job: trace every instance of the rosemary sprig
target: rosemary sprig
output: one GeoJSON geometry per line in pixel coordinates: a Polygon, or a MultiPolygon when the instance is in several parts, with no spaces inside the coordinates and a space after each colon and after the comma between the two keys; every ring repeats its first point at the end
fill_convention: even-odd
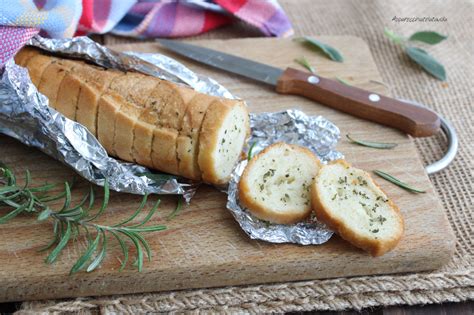
{"type": "Polygon", "coordinates": [[[312,73],[315,74],[316,72],[315,68],[312,66],[311,65],[307,59],[303,56],[302,57],[294,59],[294,61],[302,66],[312,73]]]}
{"type": "Polygon", "coordinates": [[[142,235],[144,233],[161,231],[167,228],[163,225],[146,225],[158,209],[160,199],[156,202],[154,206],[140,222],[133,224],[128,224],[143,212],[148,196],[144,196],[137,210],[128,218],[114,225],[104,225],[92,222],[102,215],[108,206],[109,198],[109,183],[105,180],[103,197],[100,207],[96,210],[95,192],[92,186],[89,192],[81,200],[78,204],[73,206],[71,188],[68,182],[64,183],[64,191],[56,195],[47,195],[58,186],[49,184],[31,188],[31,177],[30,172],[26,171],[24,185],[18,186],[15,174],[4,164],[0,162],[0,210],[7,210],[7,214],[0,217],[0,223],[5,223],[22,213],[36,216],[39,221],[48,220],[53,220],[53,240],[39,251],[50,250],[44,262],[51,264],[56,261],[65,247],[78,237],[83,232],[87,244],[85,250],[72,267],[70,271],[71,274],[82,270],[92,272],[103,262],[107,255],[107,251],[110,234],[114,237],[119,244],[123,253],[120,271],[126,266],[129,258],[129,250],[132,245],[136,250],[135,265],[140,272],[143,267],[143,247],[148,258],[151,259],[151,251],[148,243],[142,235]],[[61,210],[55,210],[51,207],[50,202],[63,199],[61,210]]]}
{"type": "Polygon", "coordinates": [[[369,141],[361,140],[357,140],[353,138],[348,134],[346,134],[346,138],[352,143],[354,143],[362,146],[374,148],[379,149],[391,149],[397,146],[399,144],[393,143],[386,143],[369,141]]]}
{"type": "Polygon", "coordinates": [[[373,170],[373,172],[377,175],[394,184],[408,191],[415,193],[425,193],[426,191],[411,187],[411,186],[403,182],[391,175],[385,172],[378,170],[373,170]]]}

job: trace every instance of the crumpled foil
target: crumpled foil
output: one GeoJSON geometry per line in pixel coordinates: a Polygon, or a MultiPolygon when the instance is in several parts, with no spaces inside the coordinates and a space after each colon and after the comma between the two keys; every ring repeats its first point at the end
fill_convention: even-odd
{"type": "MultiPolygon", "coordinates": [[[[110,157],[94,136],[90,134],[84,126],[69,119],[48,106],[48,99],[36,90],[30,79],[27,70],[15,64],[11,59],[6,65],[0,79],[0,132],[10,136],[25,144],[39,149],[69,166],[86,179],[98,185],[103,185],[106,177],[111,190],[139,194],[151,193],[164,194],[180,194],[189,202],[199,183],[180,178],[172,178],[155,181],[141,174],[150,172],[147,168],[134,164],[121,161],[110,157]]],[[[121,53],[109,49],[85,37],[78,37],[71,39],[48,39],[37,36],[32,38],[29,44],[50,52],[70,57],[84,59],[108,68],[114,68],[122,70],[135,70],[177,83],[188,85],[201,92],[221,97],[234,98],[230,92],[211,78],[199,76],[177,61],[161,54],[121,53]]]]}
{"type": "MultiPolygon", "coordinates": [[[[323,163],[333,160],[343,158],[342,154],[334,149],[340,137],[340,131],[335,125],[321,116],[309,116],[298,110],[288,110],[281,112],[273,113],[251,114],[251,134],[249,143],[253,144],[252,155],[256,154],[272,143],[282,141],[307,147],[315,153],[323,163]]],[[[274,224],[259,219],[252,215],[248,209],[242,207],[239,202],[238,183],[248,161],[244,160],[238,164],[234,170],[227,190],[228,194],[227,206],[244,231],[253,239],[257,239],[275,243],[295,243],[303,245],[316,244],[321,244],[329,240],[333,233],[313,215],[306,221],[290,225],[274,224]]]]}

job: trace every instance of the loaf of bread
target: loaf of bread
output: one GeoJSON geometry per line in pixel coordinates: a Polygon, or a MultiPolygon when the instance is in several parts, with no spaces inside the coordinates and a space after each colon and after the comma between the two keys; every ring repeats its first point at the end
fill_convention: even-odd
{"type": "Polygon", "coordinates": [[[307,218],[311,213],[310,187],[320,168],[320,161],[309,149],[295,145],[283,143],[277,143],[268,147],[250,160],[243,173],[239,185],[239,195],[240,203],[251,211],[257,218],[280,224],[292,224],[307,218]]]}
{"type": "Polygon", "coordinates": [[[16,63],[28,69],[32,81],[41,93],[48,97],[50,106],[56,109],[67,117],[84,125],[99,141],[109,154],[130,162],[134,162],[155,169],[195,180],[201,180],[213,184],[222,184],[228,182],[232,170],[241,156],[242,149],[249,134],[249,116],[245,104],[239,100],[222,99],[197,92],[191,88],[163,80],[137,72],[123,72],[112,69],[105,69],[82,61],[65,59],[51,56],[36,49],[27,47],[21,50],[15,57],[16,63]]]}
{"type": "Polygon", "coordinates": [[[327,225],[343,238],[354,245],[367,251],[374,256],[379,256],[393,249],[401,239],[404,229],[403,219],[398,208],[375,183],[370,175],[364,171],[353,167],[342,159],[322,166],[312,186],[311,191],[312,206],[318,219],[327,225]]]}

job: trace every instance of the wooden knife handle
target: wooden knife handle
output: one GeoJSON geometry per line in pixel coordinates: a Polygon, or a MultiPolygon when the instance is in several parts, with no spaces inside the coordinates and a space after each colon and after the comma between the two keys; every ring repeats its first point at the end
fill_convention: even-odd
{"type": "Polygon", "coordinates": [[[440,120],[437,114],[427,109],[355,87],[351,86],[332,80],[323,78],[316,75],[291,68],[287,68],[277,82],[277,92],[284,94],[297,94],[316,101],[320,103],[355,116],[389,126],[405,132],[415,137],[423,137],[430,136],[437,133],[440,127],[440,120]]]}

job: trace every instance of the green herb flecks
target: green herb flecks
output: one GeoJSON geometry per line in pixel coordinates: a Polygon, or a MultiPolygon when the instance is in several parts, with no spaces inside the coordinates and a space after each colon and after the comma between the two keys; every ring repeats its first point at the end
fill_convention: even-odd
{"type": "Polygon", "coordinates": [[[144,233],[161,231],[167,228],[163,225],[146,225],[155,213],[159,204],[159,199],[146,216],[137,223],[128,224],[143,212],[148,196],[145,195],[137,210],[128,218],[114,225],[104,225],[93,222],[104,213],[108,205],[110,195],[107,179],[104,184],[102,202],[96,207],[95,189],[91,186],[89,191],[77,204],[73,204],[71,186],[66,182],[61,193],[54,195],[50,195],[57,185],[47,184],[36,187],[31,187],[31,176],[27,170],[24,185],[18,185],[16,175],[6,166],[0,163],[0,209],[8,212],[0,218],[0,223],[6,223],[21,213],[33,215],[40,221],[51,220],[53,224],[53,240],[39,251],[49,251],[44,262],[51,264],[55,262],[66,247],[81,235],[86,239],[86,247],[81,255],[71,268],[70,274],[84,270],[92,273],[106,258],[110,234],[114,236],[122,249],[123,257],[121,269],[127,264],[130,246],[135,247],[137,252],[136,259],[134,264],[140,272],[143,267],[143,254],[142,247],[146,249],[146,254],[150,258],[149,244],[142,235],[144,233]],[[62,207],[58,210],[53,209],[50,201],[62,200],[62,207]]]}
{"type": "Polygon", "coordinates": [[[315,74],[316,72],[315,68],[312,66],[311,65],[308,61],[303,55],[302,57],[294,59],[294,61],[302,66],[312,73],[315,74]]]}
{"type": "Polygon", "coordinates": [[[344,60],[342,54],[336,49],[327,44],[324,43],[316,39],[311,37],[305,36],[306,37],[297,38],[294,40],[309,44],[312,47],[317,49],[321,51],[328,57],[332,60],[334,61],[341,62],[344,60]]]}
{"type": "Polygon", "coordinates": [[[362,140],[357,140],[352,137],[348,134],[346,134],[346,138],[351,142],[362,146],[374,148],[379,149],[391,149],[397,146],[399,144],[393,143],[387,143],[377,142],[362,140]]]}
{"type": "Polygon", "coordinates": [[[439,43],[448,37],[433,31],[423,31],[417,32],[406,38],[397,34],[386,28],[384,32],[387,37],[394,43],[402,47],[407,56],[423,68],[427,72],[438,79],[444,81],[446,80],[446,72],[442,64],[441,64],[425,50],[412,45],[413,42],[421,42],[427,44],[434,45],[439,43]]]}
{"type": "Polygon", "coordinates": [[[373,172],[377,175],[394,184],[408,191],[415,193],[425,193],[426,191],[415,188],[403,182],[391,175],[385,172],[378,170],[374,170],[373,172]]]}

